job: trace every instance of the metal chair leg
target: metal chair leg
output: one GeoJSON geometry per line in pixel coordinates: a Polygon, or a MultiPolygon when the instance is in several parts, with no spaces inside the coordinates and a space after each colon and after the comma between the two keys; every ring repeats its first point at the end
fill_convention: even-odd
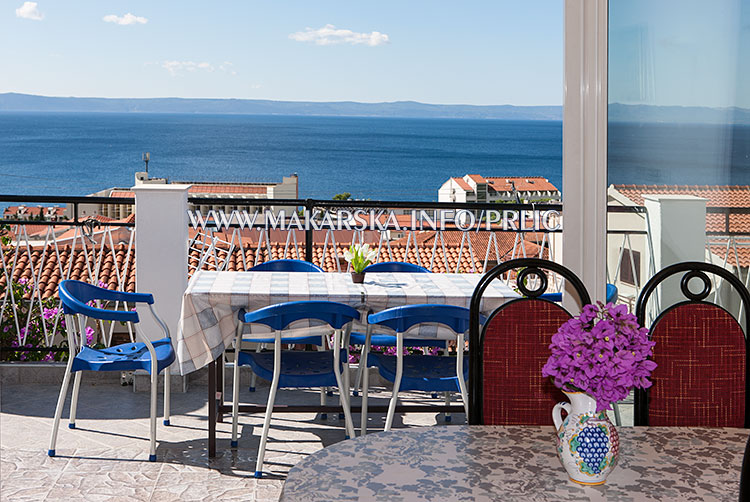
{"type": "Polygon", "coordinates": [[[361,421],[361,430],[360,434],[363,436],[367,434],[368,416],[368,403],[369,381],[369,373],[367,363],[371,339],[372,327],[368,326],[367,328],[365,345],[362,351],[362,355],[360,359],[360,365],[364,370],[362,374],[362,382],[361,421]]]}
{"type": "Polygon", "coordinates": [[[366,361],[368,348],[367,346],[363,346],[361,350],[360,360],[358,366],[357,373],[355,379],[352,395],[357,398],[358,393],[361,389],[361,386],[363,374],[367,370],[366,366],[363,366],[362,360],[366,361]]]}
{"type": "Polygon", "coordinates": [[[459,334],[457,346],[459,349],[457,353],[457,376],[461,395],[467,422],[468,423],[469,412],[468,405],[468,394],[466,382],[464,378],[464,373],[463,369],[464,361],[463,355],[464,339],[464,334],[459,334]]]}
{"type": "Polygon", "coordinates": [[[150,415],[150,450],[149,461],[153,462],[156,461],[156,431],[158,387],[158,374],[156,365],[154,364],[151,369],[151,392],[150,415]]]}
{"type": "Polygon", "coordinates": [[[239,387],[240,379],[239,366],[238,362],[239,358],[241,341],[241,333],[242,325],[240,324],[238,331],[237,341],[235,345],[233,376],[233,384],[232,388],[233,392],[232,403],[232,436],[230,445],[233,448],[238,446],[238,421],[239,399],[239,387]]]}
{"type": "Polygon", "coordinates": [[[71,374],[70,370],[72,365],[73,357],[69,357],[68,363],[65,372],[57,404],[53,423],[53,427],[48,452],[48,454],[51,458],[55,456],[56,441],[61,417],[70,381],[71,374]]]}
{"type": "Polygon", "coordinates": [[[171,401],[171,376],[170,367],[166,367],[164,371],[164,412],[163,425],[168,426],[170,425],[171,401]]]}
{"type": "MultiPolygon", "coordinates": [[[[444,393],[445,405],[448,406],[451,404],[451,393],[447,391],[444,393]]],[[[445,412],[445,422],[449,423],[452,421],[452,417],[450,412],[445,412]]]]}
{"type": "MultiPolygon", "coordinates": [[[[335,335],[335,341],[333,349],[334,359],[334,371],[339,389],[340,401],[343,409],[345,422],[348,438],[356,438],[354,430],[349,399],[349,378],[345,372],[342,379],[340,365],[341,345],[340,340],[341,330],[336,330],[335,335]]],[[[343,364],[344,371],[348,373],[348,362],[343,364]]]]}
{"type": "Polygon", "coordinates": [[[77,406],[80,387],[82,375],[82,370],[76,373],[73,386],[73,391],[71,401],[70,413],[69,418],[69,423],[68,427],[71,429],[75,429],[75,422],[77,410],[77,406]]]}
{"type": "Polygon", "coordinates": [[[274,346],[274,371],[272,379],[262,433],[258,451],[258,455],[254,477],[258,478],[262,477],[262,470],[266,444],[268,435],[273,408],[278,387],[281,369],[281,342],[280,333],[277,331],[274,346]]]}
{"type": "MultiPolygon", "coordinates": [[[[249,388],[249,392],[255,392],[256,390],[256,384],[257,376],[251,369],[251,380],[249,388]]],[[[255,352],[257,353],[261,352],[261,350],[264,346],[266,344],[258,343],[257,342],[255,352]]]]}
{"type": "Polygon", "coordinates": [[[398,393],[403,373],[403,335],[399,333],[397,336],[397,365],[395,379],[393,386],[393,392],[389,405],[385,428],[385,432],[390,431],[395,413],[395,409],[397,405],[398,397],[398,393]]]}

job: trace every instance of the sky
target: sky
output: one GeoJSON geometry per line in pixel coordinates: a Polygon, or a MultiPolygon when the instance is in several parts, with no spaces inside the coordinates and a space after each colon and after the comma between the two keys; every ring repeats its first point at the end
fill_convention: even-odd
{"type": "Polygon", "coordinates": [[[464,2],[433,0],[382,0],[367,2],[346,0],[190,1],[39,0],[35,2],[0,0],[0,92],[17,92],[55,96],[128,97],[196,97],[288,100],[376,102],[406,100],[446,104],[558,105],[562,103],[563,29],[563,0],[533,0],[464,2]]]}
{"type": "MultiPolygon", "coordinates": [[[[0,0],[0,92],[17,92],[56,96],[241,98],[304,101],[347,101],[374,102],[407,100],[445,104],[561,105],[563,77],[563,0],[490,0],[457,2],[437,0],[381,0],[377,1],[325,0],[116,1],[112,0],[0,0]]],[[[610,103],[750,108],[750,0],[610,0],[610,103]]]]}
{"type": "Polygon", "coordinates": [[[610,52],[609,101],[630,104],[724,107],[735,106],[750,108],[750,0],[611,0],[609,15],[610,52]]]}

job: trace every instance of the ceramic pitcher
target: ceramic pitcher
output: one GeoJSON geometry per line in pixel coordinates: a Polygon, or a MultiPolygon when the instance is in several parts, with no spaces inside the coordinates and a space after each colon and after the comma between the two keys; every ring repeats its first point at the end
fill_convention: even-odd
{"type": "Polygon", "coordinates": [[[564,392],[570,401],[556,404],[552,412],[554,424],[557,432],[556,437],[558,455],[571,480],[581,484],[592,485],[602,484],[617,463],[619,448],[619,437],[616,429],[607,416],[606,411],[596,412],[596,400],[584,392],[564,392]],[[563,420],[561,411],[565,409],[567,415],[563,420]]]}

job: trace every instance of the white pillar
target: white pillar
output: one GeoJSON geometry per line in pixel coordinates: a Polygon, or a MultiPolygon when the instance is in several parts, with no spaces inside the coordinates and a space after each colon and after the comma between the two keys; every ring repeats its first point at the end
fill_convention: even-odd
{"type": "MultiPolygon", "coordinates": [[[[187,197],[189,185],[163,185],[139,184],[132,188],[135,194],[136,204],[135,230],[136,268],[136,291],[154,294],[156,312],[169,328],[172,336],[176,335],[181,309],[181,298],[187,286],[187,257],[188,235],[187,197]]],[[[153,340],[163,337],[162,331],[152,319],[147,306],[138,306],[139,317],[144,331],[153,340]]]]}
{"type": "MultiPolygon", "coordinates": [[[[686,261],[705,262],[706,236],[706,199],[688,195],[658,195],[644,194],[644,204],[648,212],[651,226],[655,268],[657,272],[670,265],[686,261]]],[[[663,284],[659,293],[662,309],[685,299],[678,288],[681,274],[663,284]]]]}
{"type": "MultiPolygon", "coordinates": [[[[606,275],[607,124],[608,0],[565,0],[564,58],[563,177],[563,264],[577,274],[584,283],[593,301],[605,299],[606,275]]],[[[573,309],[573,304],[566,300],[566,307],[573,309]]]]}

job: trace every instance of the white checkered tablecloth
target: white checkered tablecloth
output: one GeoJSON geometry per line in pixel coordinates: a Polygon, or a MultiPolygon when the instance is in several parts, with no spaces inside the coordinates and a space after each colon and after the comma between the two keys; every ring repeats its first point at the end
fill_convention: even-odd
{"type": "MultiPolygon", "coordinates": [[[[432,303],[469,307],[471,296],[482,275],[477,274],[389,273],[367,273],[364,284],[354,284],[349,273],[267,272],[230,272],[198,271],[192,278],[183,296],[181,318],[176,340],[176,354],[181,374],[185,375],[207,365],[221,355],[233,342],[238,321],[237,312],[241,308],[251,311],[267,306],[290,301],[324,300],[345,303],[361,310],[381,311],[395,306],[432,303]]],[[[487,314],[518,294],[499,280],[494,280],[484,292],[481,311],[487,314]]],[[[269,337],[269,332],[256,327],[246,337],[269,337]]],[[[305,327],[300,334],[309,334],[309,328],[305,327]]]]}

